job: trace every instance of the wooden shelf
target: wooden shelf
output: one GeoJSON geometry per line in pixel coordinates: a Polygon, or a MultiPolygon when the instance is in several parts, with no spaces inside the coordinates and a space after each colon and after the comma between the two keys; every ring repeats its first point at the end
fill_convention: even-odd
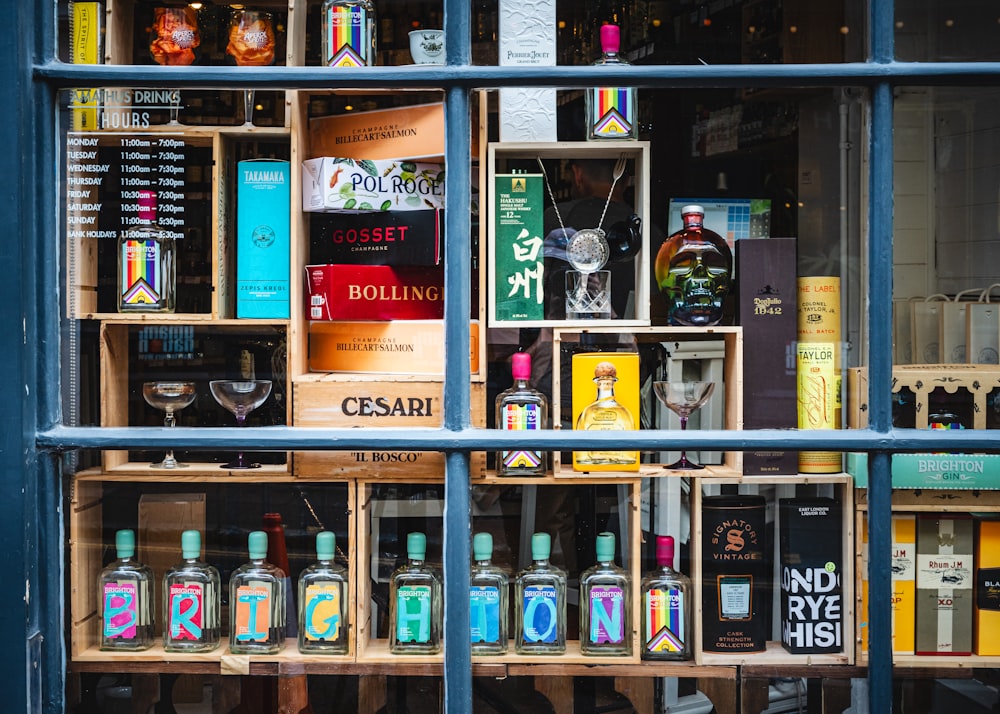
{"type": "MultiPolygon", "coordinates": [[[[766,650],[762,652],[752,653],[728,654],[701,652],[698,658],[700,664],[707,666],[723,665],[754,666],[780,666],[849,665],[853,663],[845,645],[845,652],[834,654],[793,654],[784,649],[780,642],[768,641],[766,650]]],[[[848,628],[844,627],[846,633],[848,628]]]]}
{"type": "Polygon", "coordinates": [[[135,462],[130,462],[106,469],[94,468],[79,472],[74,478],[78,481],[105,481],[161,483],[195,483],[222,480],[233,483],[295,481],[288,464],[263,464],[258,468],[241,470],[224,468],[218,463],[197,463],[187,462],[189,467],[177,469],[155,469],[146,464],[135,462]]]}

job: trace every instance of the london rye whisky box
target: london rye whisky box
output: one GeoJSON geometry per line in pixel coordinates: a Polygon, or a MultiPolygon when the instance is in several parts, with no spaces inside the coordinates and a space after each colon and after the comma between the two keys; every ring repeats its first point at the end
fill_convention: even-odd
{"type": "Polygon", "coordinates": [[[917,518],[916,626],[915,651],[916,655],[970,655],[973,648],[973,542],[974,522],[970,514],[953,515],[919,514],[917,518]]]}
{"type": "Polygon", "coordinates": [[[290,314],[290,187],[289,161],[265,159],[238,162],[237,207],[237,283],[236,314],[238,318],[288,319],[290,314]]]}
{"type": "Polygon", "coordinates": [[[366,265],[405,266],[435,266],[440,264],[443,232],[443,210],[428,209],[415,211],[395,211],[348,214],[312,214],[309,221],[310,249],[310,262],[316,264],[328,263],[366,265]]]}

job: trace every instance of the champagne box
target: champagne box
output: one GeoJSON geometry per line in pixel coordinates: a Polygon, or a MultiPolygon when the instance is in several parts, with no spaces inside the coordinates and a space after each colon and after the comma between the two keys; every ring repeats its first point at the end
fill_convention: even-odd
{"type": "Polygon", "coordinates": [[[444,208],[445,180],[444,164],[398,160],[355,159],[342,157],[321,157],[302,161],[302,210],[306,212],[323,212],[350,213],[382,211],[410,211],[444,208]]]}
{"type": "Polygon", "coordinates": [[[306,314],[309,320],[376,320],[443,319],[444,266],[413,267],[370,265],[350,265],[326,264],[305,266],[307,294],[306,314]]]}
{"type": "MultiPolygon", "coordinates": [[[[797,427],[796,370],[797,309],[797,240],[793,238],[741,239],[735,242],[739,289],[738,320],[743,329],[745,373],[755,377],[743,381],[744,429],[791,429],[797,427]]],[[[749,475],[794,475],[798,473],[798,452],[754,450],[744,453],[743,473],[749,475]]]]}
{"type": "Polygon", "coordinates": [[[443,210],[428,209],[416,211],[396,211],[330,215],[316,214],[310,217],[310,262],[367,265],[410,266],[434,266],[440,264],[443,229],[443,210]]]}
{"type": "MultiPolygon", "coordinates": [[[[891,616],[892,652],[899,654],[914,654],[916,582],[916,516],[912,514],[893,514],[891,521],[891,616]]],[[[868,521],[864,519],[862,525],[862,570],[860,574],[862,599],[861,610],[861,651],[867,651],[869,630],[867,626],[869,590],[868,569],[868,521]]]]}
{"type": "Polygon", "coordinates": [[[956,515],[920,514],[917,519],[916,625],[915,650],[916,655],[968,655],[972,653],[973,598],[973,520],[971,515],[956,515]]]}
{"type": "Polygon", "coordinates": [[[840,504],[833,498],[779,498],[780,611],[781,615],[781,640],[785,649],[795,654],[834,653],[843,651],[844,604],[841,579],[844,575],[842,510],[840,504]]]}
{"type": "MultiPolygon", "coordinates": [[[[572,410],[574,430],[634,430],[639,428],[640,408],[639,355],[635,353],[615,352],[576,353],[572,357],[572,410]],[[611,390],[611,399],[601,399],[607,395],[605,390],[611,390]]],[[[585,472],[602,471],[639,471],[640,456],[638,451],[595,451],[573,452],[573,470],[585,472]]]]}
{"type": "Polygon", "coordinates": [[[391,160],[400,158],[415,159],[435,159],[444,155],[444,108],[442,103],[429,103],[368,111],[355,112],[312,118],[309,122],[309,135],[310,157],[338,156],[356,159],[391,160]]]}
{"type": "Polygon", "coordinates": [[[974,653],[981,656],[1000,656],[1000,608],[1000,519],[992,518],[976,518],[974,637],[974,653]]]}
{"type": "Polygon", "coordinates": [[[237,283],[236,314],[238,318],[268,318],[287,319],[290,315],[290,181],[289,162],[267,159],[242,161],[238,163],[237,207],[237,283]]]}

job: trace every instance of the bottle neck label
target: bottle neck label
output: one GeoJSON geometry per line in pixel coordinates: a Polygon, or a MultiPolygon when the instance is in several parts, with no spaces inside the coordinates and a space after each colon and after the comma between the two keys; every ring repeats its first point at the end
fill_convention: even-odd
{"type": "Polygon", "coordinates": [[[369,11],[360,7],[333,6],[325,10],[324,26],[325,38],[325,65],[333,67],[359,67],[371,64],[370,58],[371,46],[369,11]]]}
{"type": "Polygon", "coordinates": [[[492,586],[488,587],[470,586],[470,615],[471,643],[494,643],[500,640],[500,596],[499,589],[492,586]]]}
{"type": "Polygon", "coordinates": [[[236,591],[235,616],[233,625],[236,641],[240,643],[265,642],[269,639],[269,631],[272,625],[271,620],[271,613],[273,593],[270,585],[265,583],[239,586],[236,591]]]}
{"type": "Polygon", "coordinates": [[[431,638],[432,595],[430,586],[405,586],[397,589],[396,608],[396,638],[398,642],[428,643],[431,638]]]}
{"type": "Polygon", "coordinates": [[[308,585],[305,590],[304,617],[304,638],[310,642],[323,641],[334,642],[340,639],[342,616],[341,587],[337,584],[333,583],[319,583],[308,585]]]}
{"type": "Polygon", "coordinates": [[[204,608],[205,602],[203,585],[197,583],[170,584],[168,591],[167,614],[167,626],[170,640],[179,641],[200,641],[203,635],[204,621],[204,608]]]}
{"type": "Polygon", "coordinates": [[[603,586],[592,588],[589,592],[589,627],[588,638],[592,644],[618,644],[624,641],[624,594],[621,588],[603,586]]]}
{"type": "Polygon", "coordinates": [[[139,606],[141,596],[137,582],[107,582],[103,588],[104,605],[103,610],[103,629],[105,638],[127,640],[136,638],[140,610],[139,606]]]}
{"type": "Polygon", "coordinates": [[[557,641],[559,617],[558,598],[555,586],[529,586],[524,589],[523,596],[523,638],[525,642],[536,643],[553,643],[557,641]]]}
{"type": "Polygon", "coordinates": [[[650,589],[645,595],[643,605],[645,617],[643,638],[645,650],[652,653],[673,653],[682,652],[685,647],[684,634],[688,624],[685,619],[684,594],[680,589],[650,589]]]}

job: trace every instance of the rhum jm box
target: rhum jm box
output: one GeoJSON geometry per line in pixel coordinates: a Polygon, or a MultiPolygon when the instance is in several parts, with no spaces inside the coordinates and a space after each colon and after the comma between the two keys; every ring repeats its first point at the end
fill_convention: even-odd
{"type": "Polygon", "coordinates": [[[958,515],[943,517],[936,514],[920,514],[917,521],[916,626],[915,651],[917,655],[968,655],[972,653],[973,592],[973,520],[971,515],[958,515]]]}

